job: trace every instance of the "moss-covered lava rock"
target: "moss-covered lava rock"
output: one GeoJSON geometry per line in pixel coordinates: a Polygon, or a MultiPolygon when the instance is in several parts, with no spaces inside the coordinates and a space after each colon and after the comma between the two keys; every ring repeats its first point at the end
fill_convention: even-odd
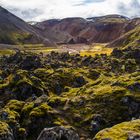
{"type": "Polygon", "coordinates": [[[12,131],[7,123],[0,121],[0,139],[3,140],[14,140],[14,137],[12,131]]]}
{"type": "Polygon", "coordinates": [[[93,140],[133,140],[140,139],[140,120],[135,120],[128,122],[124,122],[120,124],[118,124],[110,128],[107,128],[101,131],[97,134],[93,140]]]}
{"type": "Polygon", "coordinates": [[[89,138],[90,139],[96,136],[100,136],[97,133],[106,128],[111,128],[109,131],[113,130],[112,126],[134,119],[139,119],[140,113],[140,70],[140,62],[139,60],[140,48],[127,48],[125,49],[115,49],[110,56],[104,55],[97,55],[94,57],[89,56],[71,55],[67,53],[61,53],[53,52],[45,56],[29,53],[18,52],[9,56],[4,56],[0,58],[0,107],[0,113],[1,121],[9,126],[12,130],[16,139],[36,140],[39,135],[44,128],[50,128],[62,126],[67,127],[73,127],[79,135],[81,139],[85,140],[89,138]],[[34,57],[35,62],[26,61],[29,60],[33,60],[34,57]]]}

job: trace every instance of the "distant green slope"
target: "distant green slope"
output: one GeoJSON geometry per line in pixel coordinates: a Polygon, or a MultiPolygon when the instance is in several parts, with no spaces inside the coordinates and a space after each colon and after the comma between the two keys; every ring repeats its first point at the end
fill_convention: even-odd
{"type": "Polygon", "coordinates": [[[128,32],[116,40],[109,44],[110,47],[126,47],[130,46],[133,47],[138,47],[140,43],[140,26],[137,26],[136,28],[128,32]]]}
{"type": "Polygon", "coordinates": [[[48,45],[52,45],[53,43],[46,38],[36,29],[21,19],[17,17],[2,7],[0,5],[0,43],[3,44],[33,44],[44,43],[48,45]]]}
{"type": "Polygon", "coordinates": [[[9,31],[0,31],[0,43],[7,44],[20,44],[27,43],[31,41],[32,43],[31,39],[33,38],[33,35],[27,32],[28,33],[24,32],[14,31],[15,32],[9,31]]]}

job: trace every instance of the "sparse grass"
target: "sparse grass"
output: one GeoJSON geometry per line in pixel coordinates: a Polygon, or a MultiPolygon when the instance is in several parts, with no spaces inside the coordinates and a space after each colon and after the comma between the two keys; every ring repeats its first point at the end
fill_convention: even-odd
{"type": "Polygon", "coordinates": [[[102,18],[104,19],[100,19],[99,22],[110,23],[123,23],[127,20],[126,19],[120,18],[102,18]]]}
{"type": "Polygon", "coordinates": [[[7,49],[4,49],[0,50],[0,56],[3,55],[9,55],[14,53],[14,50],[7,49]]]}
{"type": "Polygon", "coordinates": [[[114,49],[106,47],[106,44],[93,44],[93,46],[92,44],[88,50],[84,49],[86,50],[81,50],[80,53],[81,56],[86,56],[84,55],[89,56],[95,56],[97,54],[105,54],[110,55],[113,50],[114,49]]]}
{"type": "Polygon", "coordinates": [[[59,50],[55,47],[47,47],[42,44],[29,44],[21,46],[23,50],[30,51],[36,53],[42,52],[43,53],[54,51],[55,51],[59,50]]]}
{"type": "Polygon", "coordinates": [[[58,47],[47,47],[42,44],[28,44],[24,45],[0,45],[0,55],[9,55],[15,53],[15,50],[18,49],[22,51],[30,52],[37,53],[37,54],[42,53],[46,54],[52,51],[56,51],[60,50],[56,48],[58,47]]]}
{"type": "Polygon", "coordinates": [[[46,53],[44,54],[54,51],[58,51],[58,49],[53,49],[55,48],[49,49],[51,48],[47,49],[43,49],[35,50],[31,50],[31,52],[38,53],[46,53]]]}
{"type": "MultiPolygon", "coordinates": [[[[22,51],[37,53],[37,54],[42,53],[47,54],[53,51],[58,52],[67,52],[67,51],[71,52],[73,50],[74,54],[76,50],[75,50],[72,45],[72,49],[65,47],[67,48],[62,49],[61,46],[55,47],[47,47],[42,44],[27,44],[23,45],[8,45],[0,46],[0,55],[8,55],[14,53],[16,48],[22,51]]],[[[80,55],[83,56],[87,55],[88,56],[95,56],[97,54],[105,54],[110,55],[113,49],[111,48],[106,47],[107,44],[102,44],[96,43],[90,46],[84,47],[83,46],[83,50],[81,45],[80,51],[80,55]]],[[[78,54],[78,51],[77,52],[78,54]]]]}

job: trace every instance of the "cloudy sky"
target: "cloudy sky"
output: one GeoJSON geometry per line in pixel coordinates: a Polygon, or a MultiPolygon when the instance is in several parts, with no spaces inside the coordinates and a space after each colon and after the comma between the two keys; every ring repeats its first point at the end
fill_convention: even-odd
{"type": "Polygon", "coordinates": [[[74,17],[89,17],[105,15],[110,14],[119,14],[124,15],[130,17],[135,17],[140,16],[140,0],[0,0],[0,5],[7,9],[18,16],[27,21],[41,21],[47,19],[57,18],[74,17]]]}

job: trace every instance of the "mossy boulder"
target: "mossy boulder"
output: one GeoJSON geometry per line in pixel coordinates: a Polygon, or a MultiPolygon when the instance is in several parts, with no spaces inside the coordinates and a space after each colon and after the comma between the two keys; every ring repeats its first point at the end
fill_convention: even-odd
{"type": "Polygon", "coordinates": [[[26,140],[27,134],[26,129],[24,128],[19,128],[17,131],[17,139],[22,140],[26,140]]]}
{"type": "Polygon", "coordinates": [[[83,86],[88,82],[84,79],[86,78],[83,76],[81,71],[77,69],[77,71],[70,68],[66,68],[64,69],[60,68],[58,69],[48,76],[45,80],[46,85],[50,91],[58,95],[59,95],[64,92],[65,92],[65,87],[69,87],[78,88],[83,86]]]}
{"type": "Polygon", "coordinates": [[[27,116],[29,116],[29,114],[34,107],[35,106],[34,102],[28,102],[23,106],[22,111],[22,115],[24,115],[24,117],[27,116]]]}
{"type": "Polygon", "coordinates": [[[135,71],[136,71],[137,67],[137,65],[135,61],[135,59],[128,59],[125,63],[125,71],[131,73],[135,71]]]}
{"type": "Polygon", "coordinates": [[[110,128],[105,129],[99,132],[95,137],[95,138],[92,139],[95,140],[133,140],[140,139],[140,120],[133,120],[135,121],[125,122],[121,123],[114,126],[110,128]]]}
{"type": "Polygon", "coordinates": [[[37,96],[41,96],[44,92],[44,89],[46,92],[46,89],[44,83],[38,78],[34,76],[29,73],[28,72],[28,71],[23,70],[19,70],[15,72],[17,73],[16,74],[12,74],[8,77],[7,81],[8,80],[7,84],[5,88],[8,88],[11,92],[12,99],[13,98],[15,98],[19,100],[25,100],[29,98],[34,94],[37,96]]]}
{"type": "Polygon", "coordinates": [[[123,51],[121,49],[115,48],[111,54],[113,57],[119,58],[123,56],[123,51]]]}
{"type": "Polygon", "coordinates": [[[48,99],[48,104],[53,107],[60,107],[65,105],[67,100],[67,98],[63,98],[59,96],[53,96],[48,99]]]}
{"type": "Polygon", "coordinates": [[[17,122],[19,122],[20,117],[22,108],[23,108],[24,104],[24,102],[16,100],[10,100],[2,110],[2,112],[0,114],[3,120],[4,121],[5,121],[12,127],[16,126],[17,122]]]}
{"type": "Polygon", "coordinates": [[[58,124],[63,124],[63,119],[59,118],[59,113],[51,108],[47,103],[42,103],[41,105],[37,106],[37,103],[32,110],[30,107],[32,107],[32,105],[31,103],[28,112],[31,109],[30,113],[27,116],[26,114],[26,118],[23,118],[23,124],[26,129],[30,132],[27,137],[30,138],[30,137],[36,139],[38,135],[41,131],[43,129],[46,127],[50,127],[60,125],[58,124]]]}
{"type": "Polygon", "coordinates": [[[49,111],[51,111],[52,110],[50,106],[49,106],[45,103],[43,103],[43,104],[39,106],[34,108],[30,113],[30,117],[34,117],[38,118],[39,117],[43,117],[47,115],[49,111]]]}
{"type": "Polygon", "coordinates": [[[0,121],[0,139],[3,140],[14,140],[14,137],[12,131],[7,123],[3,122],[0,121]]]}
{"type": "Polygon", "coordinates": [[[100,72],[96,70],[92,70],[94,69],[90,70],[89,71],[88,77],[94,80],[98,79],[100,76],[100,72]]]}
{"type": "Polygon", "coordinates": [[[20,112],[24,104],[24,102],[22,101],[14,100],[10,100],[5,107],[5,108],[9,108],[11,110],[18,112],[20,112]]]}
{"type": "Polygon", "coordinates": [[[41,68],[42,66],[41,60],[40,60],[39,56],[35,55],[29,55],[25,56],[25,57],[20,64],[20,67],[23,69],[29,70],[34,69],[41,68]]]}
{"type": "Polygon", "coordinates": [[[35,70],[34,71],[35,76],[40,78],[45,81],[46,79],[47,81],[48,76],[51,76],[54,72],[54,70],[50,68],[51,69],[43,68],[39,68],[35,70]]]}

